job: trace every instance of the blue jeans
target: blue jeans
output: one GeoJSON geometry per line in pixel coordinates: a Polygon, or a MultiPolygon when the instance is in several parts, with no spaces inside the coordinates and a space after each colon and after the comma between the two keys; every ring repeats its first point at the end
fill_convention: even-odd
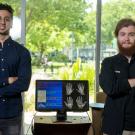
{"type": "Polygon", "coordinates": [[[0,135],[20,135],[21,131],[22,116],[23,115],[16,117],[8,119],[0,119],[0,135]]]}

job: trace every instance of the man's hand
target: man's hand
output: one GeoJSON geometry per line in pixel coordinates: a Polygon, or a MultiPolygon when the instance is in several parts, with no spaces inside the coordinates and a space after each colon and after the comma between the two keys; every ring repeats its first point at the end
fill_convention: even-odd
{"type": "Polygon", "coordinates": [[[87,101],[83,102],[82,96],[78,96],[80,97],[77,97],[76,102],[78,107],[81,109],[84,107],[87,102],[85,102],[87,101]]]}
{"type": "Polygon", "coordinates": [[[84,90],[84,85],[83,84],[79,84],[77,85],[78,87],[77,91],[82,95],[85,95],[84,90]]]}
{"type": "Polygon", "coordinates": [[[66,95],[71,95],[73,91],[72,84],[71,83],[67,83],[66,86],[66,95]]]}
{"type": "Polygon", "coordinates": [[[17,80],[19,78],[17,77],[8,77],[8,83],[11,84],[17,80]]]}
{"type": "Polygon", "coordinates": [[[64,101],[65,105],[70,109],[72,109],[73,104],[73,100],[72,97],[67,97],[67,101],[64,101]]]}
{"type": "Polygon", "coordinates": [[[128,79],[128,81],[130,85],[130,87],[135,87],[135,79],[128,79]]]}

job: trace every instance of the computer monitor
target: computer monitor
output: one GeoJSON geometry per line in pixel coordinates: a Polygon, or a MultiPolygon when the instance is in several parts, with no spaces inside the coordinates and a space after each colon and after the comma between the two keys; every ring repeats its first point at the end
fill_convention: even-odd
{"type": "Polygon", "coordinates": [[[88,81],[86,80],[36,80],[36,96],[35,107],[36,111],[44,112],[49,111],[57,111],[57,120],[66,120],[66,113],[67,111],[80,112],[84,112],[89,110],[89,88],[88,81]]]}

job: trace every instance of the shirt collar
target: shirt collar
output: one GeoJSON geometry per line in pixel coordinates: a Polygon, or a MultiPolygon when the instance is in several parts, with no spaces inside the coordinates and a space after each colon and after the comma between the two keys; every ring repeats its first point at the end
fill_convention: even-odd
{"type": "Polygon", "coordinates": [[[12,39],[9,35],[9,39],[8,37],[4,42],[5,44],[6,42],[6,44],[11,42],[12,40],[12,39]]]}
{"type": "MultiPolygon", "coordinates": [[[[119,53],[118,56],[123,60],[128,62],[128,59],[123,55],[119,53]]],[[[132,56],[131,60],[135,60],[135,54],[133,55],[132,56]]]]}

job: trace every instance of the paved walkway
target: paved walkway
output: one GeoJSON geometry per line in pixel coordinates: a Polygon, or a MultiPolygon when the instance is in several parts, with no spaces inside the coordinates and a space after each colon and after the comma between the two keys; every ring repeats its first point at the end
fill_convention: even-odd
{"type": "MultiPolygon", "coordinates": [[[[39,71],[37,72],[39,73],[33,73],[31,80],[31,82],[28,90],[25,94],[25,100],[27,100],[27,102],[32,102],[34,101],[30,101],[32,96],[35,96],[35,84],[36,80],[45,79],[49,79],[51,78],[50,75],[45,74],[43,71],[43,70],[39,71]]],[[[34,116],[34,112],[35,114],[34,109],[33,107],[33,111],[27,112],[25,110],[24,115],[24,135],[32,135],[31,130],[32,120],[34,116]]],[[[34,102],[33,105],[35,104],[34,102]]]]}

